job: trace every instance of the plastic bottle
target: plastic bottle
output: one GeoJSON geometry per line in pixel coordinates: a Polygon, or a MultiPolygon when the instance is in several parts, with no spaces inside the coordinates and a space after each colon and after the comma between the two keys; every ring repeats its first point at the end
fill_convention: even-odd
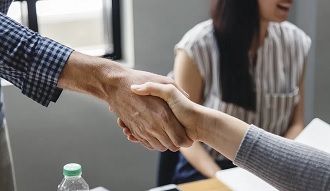
{"type": "Polygon", "coordinates": [[[81,175],[82,173],[82,169],[80,164],[74,163],[69,163],[71,164],[66,164],[63,168],[63,173],[64,177],[62,181],[58,186],[58,187],[57,191],[89,191],[89,187],[85,180],[83,179],[81,175]]]}

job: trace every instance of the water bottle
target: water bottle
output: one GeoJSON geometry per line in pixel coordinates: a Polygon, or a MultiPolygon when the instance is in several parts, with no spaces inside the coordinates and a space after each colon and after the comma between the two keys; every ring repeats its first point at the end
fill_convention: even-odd
{"type": "Polygon", "coordinates": [[[71,164],[66,164],[63,168],[63,173],[64,177],[62,181],[58,186],[58,187],[57,191],[89,191],[89,187],[85,180],[82,178],[81,173],[82,175],[82,170],[81,165],[80,165],[76,163],[69,163],[71,164]]]}

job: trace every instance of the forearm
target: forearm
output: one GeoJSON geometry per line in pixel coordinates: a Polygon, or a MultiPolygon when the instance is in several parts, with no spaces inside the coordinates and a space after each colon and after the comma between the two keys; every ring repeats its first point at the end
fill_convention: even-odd
{"type": "Polygon", "coordinates": [[[280,190],[330,190],[330,155],[326,153],[298,143],[269,133],[255,127],[250,128],[245,137],[236,156],[234,163],[239,166],[248,170],[280,190]]]}
{"type": "Polygon", "coordinates": [[[191,147],[187,148],[181,148],[180,151],[184,156],[189,163],[197,170],[206,177],[210,178],[215,177],[215,173],[220,170],[219,166],[215,163],[214,159],[210,156],[200,142],[195,142],[191,147]]]}
{"type": "Polygon", "coordinates": [[[110,60],[101,58],[88,56],[77,52],[73,52],[70,56],[65,66],[62,71],[57,84],[59,88],[61,88],[89,94],[105,101],[109,102],[110,98],[108,96],[117,86],[118,81],[123,79],[124,71],[128,69],[110,60]]]}

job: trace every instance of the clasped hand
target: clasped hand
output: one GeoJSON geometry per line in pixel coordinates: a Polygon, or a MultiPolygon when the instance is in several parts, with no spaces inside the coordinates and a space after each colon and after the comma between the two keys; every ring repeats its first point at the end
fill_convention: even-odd
{"type": "MultiPolygon", "coordinates": [[[[185,128],[186,133],[192,140],[196,141],[200,139],[198,136],[198,126],[201,120],[198,119],[198,117],[192,117],[195,116],[199,116],[196,114],[197,108],[197,104],[191,101],[183,94],[177,88],[177,87],[172,84],[162,84],[156,83],[148,82],[141,85],[131,85],[131,91],[138,95],[142,95],[144,97],[148,97],[153,96],[158,97],[164,100],[172,110],[176,117],[185,128]]],[[[132,132],[126,123],[122,120],[118,119],[119,126],[123,128],[123,132],[127,137],[129,141],[134,142],[139,142],[143,144],[132,132]]]]}
{"type": "Polygon", "coordinates": [[[181,147],[188,147],[192,145],[192,140],[188,137],[184,128],[174,115],[169,106],[164,100],[153,96],[142,96],[135,94],[130,90],[130,85],[138,83],[143,83],[150,81],[165,84],[170,84],[174,87],[180,89],[182,93],[185,93],[180,87],[176,86],[175,81],[170,78],[165,77],[146,72],[134,70],[129,70],[129,72],[125,74],[126,76],[125,80],[118,81],[121,85],[116,88],[112,88],[110,97],[109,98],[110,110],[114,111],[120,119],[119,125],[125,124],[127,129],[134,138],[134,140],[139,141],[142,145],[151,150],[155,149],[160,151],[164,151],[168,149],[172,151],[176,151],[181,147]]]}

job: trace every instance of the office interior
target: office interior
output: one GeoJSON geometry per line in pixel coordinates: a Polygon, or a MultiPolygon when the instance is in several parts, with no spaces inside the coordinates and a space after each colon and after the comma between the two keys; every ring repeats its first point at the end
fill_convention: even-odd
{"type": "MultiPolygon", "coordinates": [[[[140,145],[129,142],[116,122],[117,118],[114,114],[109,112],[107,104],[93,97],[64,90],[57,103],[45,108],[20,93],[16,87],[9,85],[4,87],[5,109],[13,154],[18,191],[30,191],[55,190],[63,177],[62,172],[63,165],[70,162],[76,162],[81,164],[83,168],[83,176],[91,188],[102,186],[113,191],[120,191],[145,190],[155,186],[156,180],[158,156],[159,152],[155,151],[149,151],[140,145]]],[[[122,58],[118,62],[136,69],[165,75],[173,68],[174,54],[173,47],[189,29],[196,24],[209,18],[210,0],[120,0],[122,58]]],[[[309,123],[313,118],[317,117],[329,123],[330,119],[330,109],[329,105],[330,91],[329,75],[330,71],[330,27],[327,20],[330,16],[330,1],[318,0],[320,1],[300,0],[294,2],[294,6],[290,13],[290,21],[305,31],[312,38],[312,45],[308,59],[308,64],[305,82],[305,124],[309,123]]],[[[92,31],[87,39],[81,39],[82,43],[99,37],[92,31]]],[[[63,33],[69,40],[72,34],[63,33]]]]}

